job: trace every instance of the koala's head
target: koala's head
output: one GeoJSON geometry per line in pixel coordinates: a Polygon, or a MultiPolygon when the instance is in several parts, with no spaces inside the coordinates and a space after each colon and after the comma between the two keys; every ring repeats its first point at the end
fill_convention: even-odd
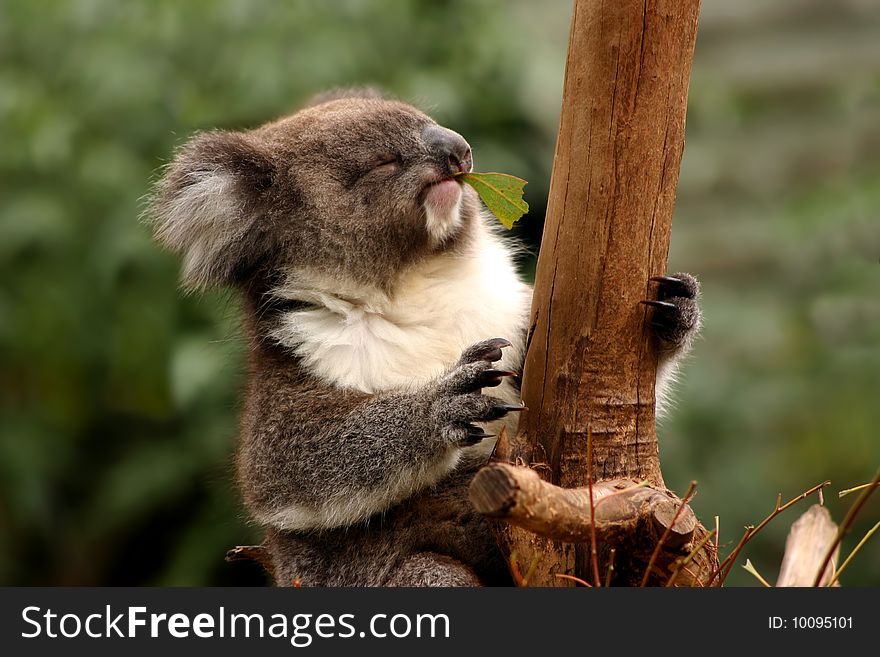
{"type": "Polygon", "coordinates": [[[181,149],[157,186],[150,213],[156,236],[165,245],[183,255],[183,282],[192,289],[217,284],[248,284],[258,278],[265,285],[279,284],[291,272],[304,272],[382,286],[389,285],[402,267],[430,254],[457,247],[480,217],[475,192],[452,178],[456,172],[472,170],[471,147],[459,134],[440,126],[413,106],[367,94],[324,99],[290,116],[246,132],[208,132],[195,136],[181,149]]]}

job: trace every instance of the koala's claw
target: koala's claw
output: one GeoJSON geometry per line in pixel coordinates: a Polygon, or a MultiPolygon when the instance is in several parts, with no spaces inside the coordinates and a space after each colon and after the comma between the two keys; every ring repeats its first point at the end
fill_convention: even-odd
{"type": "Polygon", "coordinates": [[[467,431],[466,436],[458,442],[462,446],[472,446],[488,438],[494,437],[494,434],[486,433],[482,428],[471,424],[469,424],[465,427],[467,431]]]}
{"type": "Polygon", "coordinates": [[[658,276],[650,277],[649,280],[663,283],[676,284],[680,284],[682,281],[682,279],[672,276],[665,275],[667,276],[658,276]]]}
{"type": "Polygon", "coordinates": [[[695,278],[689,274],[684,273],[680,273],[673,276],[659,276],[651,277],[649,280],[660,283],[658,287],[658,297],[660,301],[672,298],[679,297],[690,299],[696,299],[699,293],[699,284],[695,278]]]}
{"type": "Polygon", "coordinates": [[[459,364],[466,364],[480,361],[495,362],[502,358],[502,349],[511,346],[510,342],[503,338],[493,338],[474,344],[464,351],[459,361],[459,364]]]}
{"type": "Polygon", "coordinates": [[[658,283],[656,298],[640,302],[655,309],[650,326],[666,349],[679,347],[688,343],[698,331],[701,321],[701,314],[697,299],[699,295],[699,283],[691,274],[681,273],[671,276],[656,276],[648,279],[658,283]]]}
{"type": "Polygon", "coordinates": [[[439,380],[441,394],[452,394],[456,395],[478,392],[484,388],[500,386],[505,377],[513,377],[518,375],[514,372],[497,368],[492,365],[503,357],[502,349],[512,344],[505,339],[501,338],[493,338],[474,344],[464,350],[457,364],[439,380]]]}
{"type": "Polygon", "coordinates": [[[498,387],[503,381],[504,377],[510,377],[517,376],[517,373],[511,371],[494,369],[487,369],[480,372],[477,382],[477,388],[492,387],[498,387]]]}
{"type": "Polygon", "coordinates": [[[676,308],[675,304],[670,302],[655,300],[643,300],[639,303],[657,308],[661,308],[674,311],[676,308]]]}
{"type": "Polygon", "coordinates": [[[476,423],[497,421],[513,412],[521,412],[525,407],[521,405],[510,404],[497,397],[481,394],[481,389],[500,386],[506,378],[518,376],[516,372],[495,367],[496,362],[502,358],[502,349],[512,344],[503,338],[493,338],[475,344],[464,350],[459,362],[438,380],[433,392],[436,396],[432,403],[432,415],[440,436],[449,444],[464,447],[476,444],[492,436],[476,423]]]}
{"type": "Polygon", "coordinates": [[[491,385],[495,385],[502,380],[501,374],[506,375],[511,374],[502,370],[492,370],[490,363],[480,362],[456,367],[452,373],[453,381],[448,381],[437,390],[438,395],[431,405],[433,422],[440,436],[449,444],[464,447],[473,445],[494,435],[486,432],[478,423],[492,422],[502,419],[510,413],[526,410],[523,404],[510,404],[499,398],[489,395],[480,394],[479,389],[486,386],[486,381],[481,379],[480,375],[486,372],[494,373],[491,385]]]}
{"type": "Polygon", "coordinates": [[[499,403],[492,408],[484,419],[487,421],[492,421],[500,419],[504,417],[511,412],[521,412],[527,408],[522,405],[514,405],[499,403]]]}

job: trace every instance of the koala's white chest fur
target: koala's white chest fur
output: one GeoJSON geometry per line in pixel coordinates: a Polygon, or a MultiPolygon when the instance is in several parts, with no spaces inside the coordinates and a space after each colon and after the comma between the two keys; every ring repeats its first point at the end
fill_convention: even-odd
{"type": "Polygon", "coordinates": [[[370,393],[393,390],[404,390],[424,384],[441,374],[458,360],[464,348],[483,339],[502,336],[512,342],[502,362],[521,362],[525,326],[531,298],[531,289],[518,278],[509,248],[484,227],[472,248],[467,254],[444,254],[428,259],[404,272],[391,295],[349,283],[328,280],[319,275],[295,274],[275,294],[311,303],[315,308],[292,311],[284,316],[273,337],[296,353],[310,373],[329,384],[370,393]]]}

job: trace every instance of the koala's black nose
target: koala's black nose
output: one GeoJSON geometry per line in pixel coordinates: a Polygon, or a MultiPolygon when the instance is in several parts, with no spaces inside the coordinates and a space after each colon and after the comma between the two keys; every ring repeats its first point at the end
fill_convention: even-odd
{"type": "Polygon", "coordinates": [[[423,130],[422,136],[429,151],[443,171],[451,175],[462,172],[470,172],[472,168],[472,155],[470,146],[458,133],[437,125],[431,125],[423,130]]]}

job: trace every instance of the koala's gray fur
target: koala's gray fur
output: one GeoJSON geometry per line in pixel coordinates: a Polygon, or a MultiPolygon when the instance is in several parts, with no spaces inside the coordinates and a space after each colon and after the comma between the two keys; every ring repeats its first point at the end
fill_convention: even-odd
{"type": "MultiPolygon", "coordinates": [[[[278,585],[468,585],[509,583],[509,575],[486,523],[469,508],[466,491],[471,477],[487,458],[485,427],[513,419],[519,396],[510,376],[522,366],[530,290],[516,276],[510,247],[490,230],[474,191],[465,185],[458,192],[447,184],[455,171],[470,170],[470,149],[463,139],[408,105],[367,92],[330,94],[291,116],[250,131],[201,133],[183,147],[157,187],[150,215],[158,240],[183,255],[183,281],[191,288],[230,284],[240,289],[245,303],[250,360],[237,463],[241,490],[253,518],[265,527],[278,585]]],[[[666,371],[671,371],[699,327],[696,280],[681,274],[677,291],[666,285],[668,305],[656,308],[666,371]]]]}

